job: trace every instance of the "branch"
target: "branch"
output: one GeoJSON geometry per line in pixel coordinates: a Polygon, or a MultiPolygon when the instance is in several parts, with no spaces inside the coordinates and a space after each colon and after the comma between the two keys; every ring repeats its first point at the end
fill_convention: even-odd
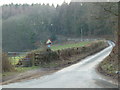
{"type": "Polygon", "coordinates": [[[113,14],[113,15],[117,16],[119,15],[115,13],[108,9],[104,8],[104,10],[108,12],[113,14]]]}

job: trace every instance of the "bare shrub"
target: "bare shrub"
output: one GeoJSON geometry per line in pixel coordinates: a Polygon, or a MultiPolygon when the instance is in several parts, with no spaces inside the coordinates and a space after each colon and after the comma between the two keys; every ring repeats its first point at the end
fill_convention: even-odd
{"type": "Polygon", "coordinates": [[[9,60],[7,54],[3,53],[2,56],[2,72],[4,72],[13,71],[14,69],[9,60]]]}

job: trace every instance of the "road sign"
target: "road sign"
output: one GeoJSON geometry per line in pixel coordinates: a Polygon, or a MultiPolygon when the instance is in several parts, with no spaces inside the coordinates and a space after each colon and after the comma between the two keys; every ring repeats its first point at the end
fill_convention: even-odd
{"type": "Polygon", "coordinates": [[[52,44],[52,42],[49,38],[48,41],[45,43],[48,45],[52,44]]]}

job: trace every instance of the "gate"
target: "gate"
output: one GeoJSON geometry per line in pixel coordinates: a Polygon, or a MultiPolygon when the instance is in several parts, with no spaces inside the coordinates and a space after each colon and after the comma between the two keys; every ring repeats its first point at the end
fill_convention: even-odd
{"type": "Polygon", "coordinates": [[[8,52],[8,56],[11,64],[15,67],[16,67],[19,62],[21,62],[29,65],[28,66],[30,65],[30,58],[27,58],[26,55],[28,52],[8,52]]]}

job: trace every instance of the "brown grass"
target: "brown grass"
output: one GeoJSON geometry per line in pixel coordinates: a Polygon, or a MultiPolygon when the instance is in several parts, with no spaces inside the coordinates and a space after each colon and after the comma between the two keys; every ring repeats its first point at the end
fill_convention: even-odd
{"type": "Polygon", "coordinates": [[[2,56],[2,72],[4,72],[13,71],[14,69],[10,62],[9,63],[8,57],[6,53],[3,53],[2,56]]]}
{"type": "Polygon", "coordinates": [[[101,62],[98,67],[98,71],[104,75],[110,76],[110,77],[114,79],[118,79],[118,76],[120,76],[117,72],[116,74],[116,71],[119,71],[119,65],[118,65],[120,60],[118,58],[118,46],[116,45],[113,49],[109,56],[104,59],[105,60],[101,62]]]}

